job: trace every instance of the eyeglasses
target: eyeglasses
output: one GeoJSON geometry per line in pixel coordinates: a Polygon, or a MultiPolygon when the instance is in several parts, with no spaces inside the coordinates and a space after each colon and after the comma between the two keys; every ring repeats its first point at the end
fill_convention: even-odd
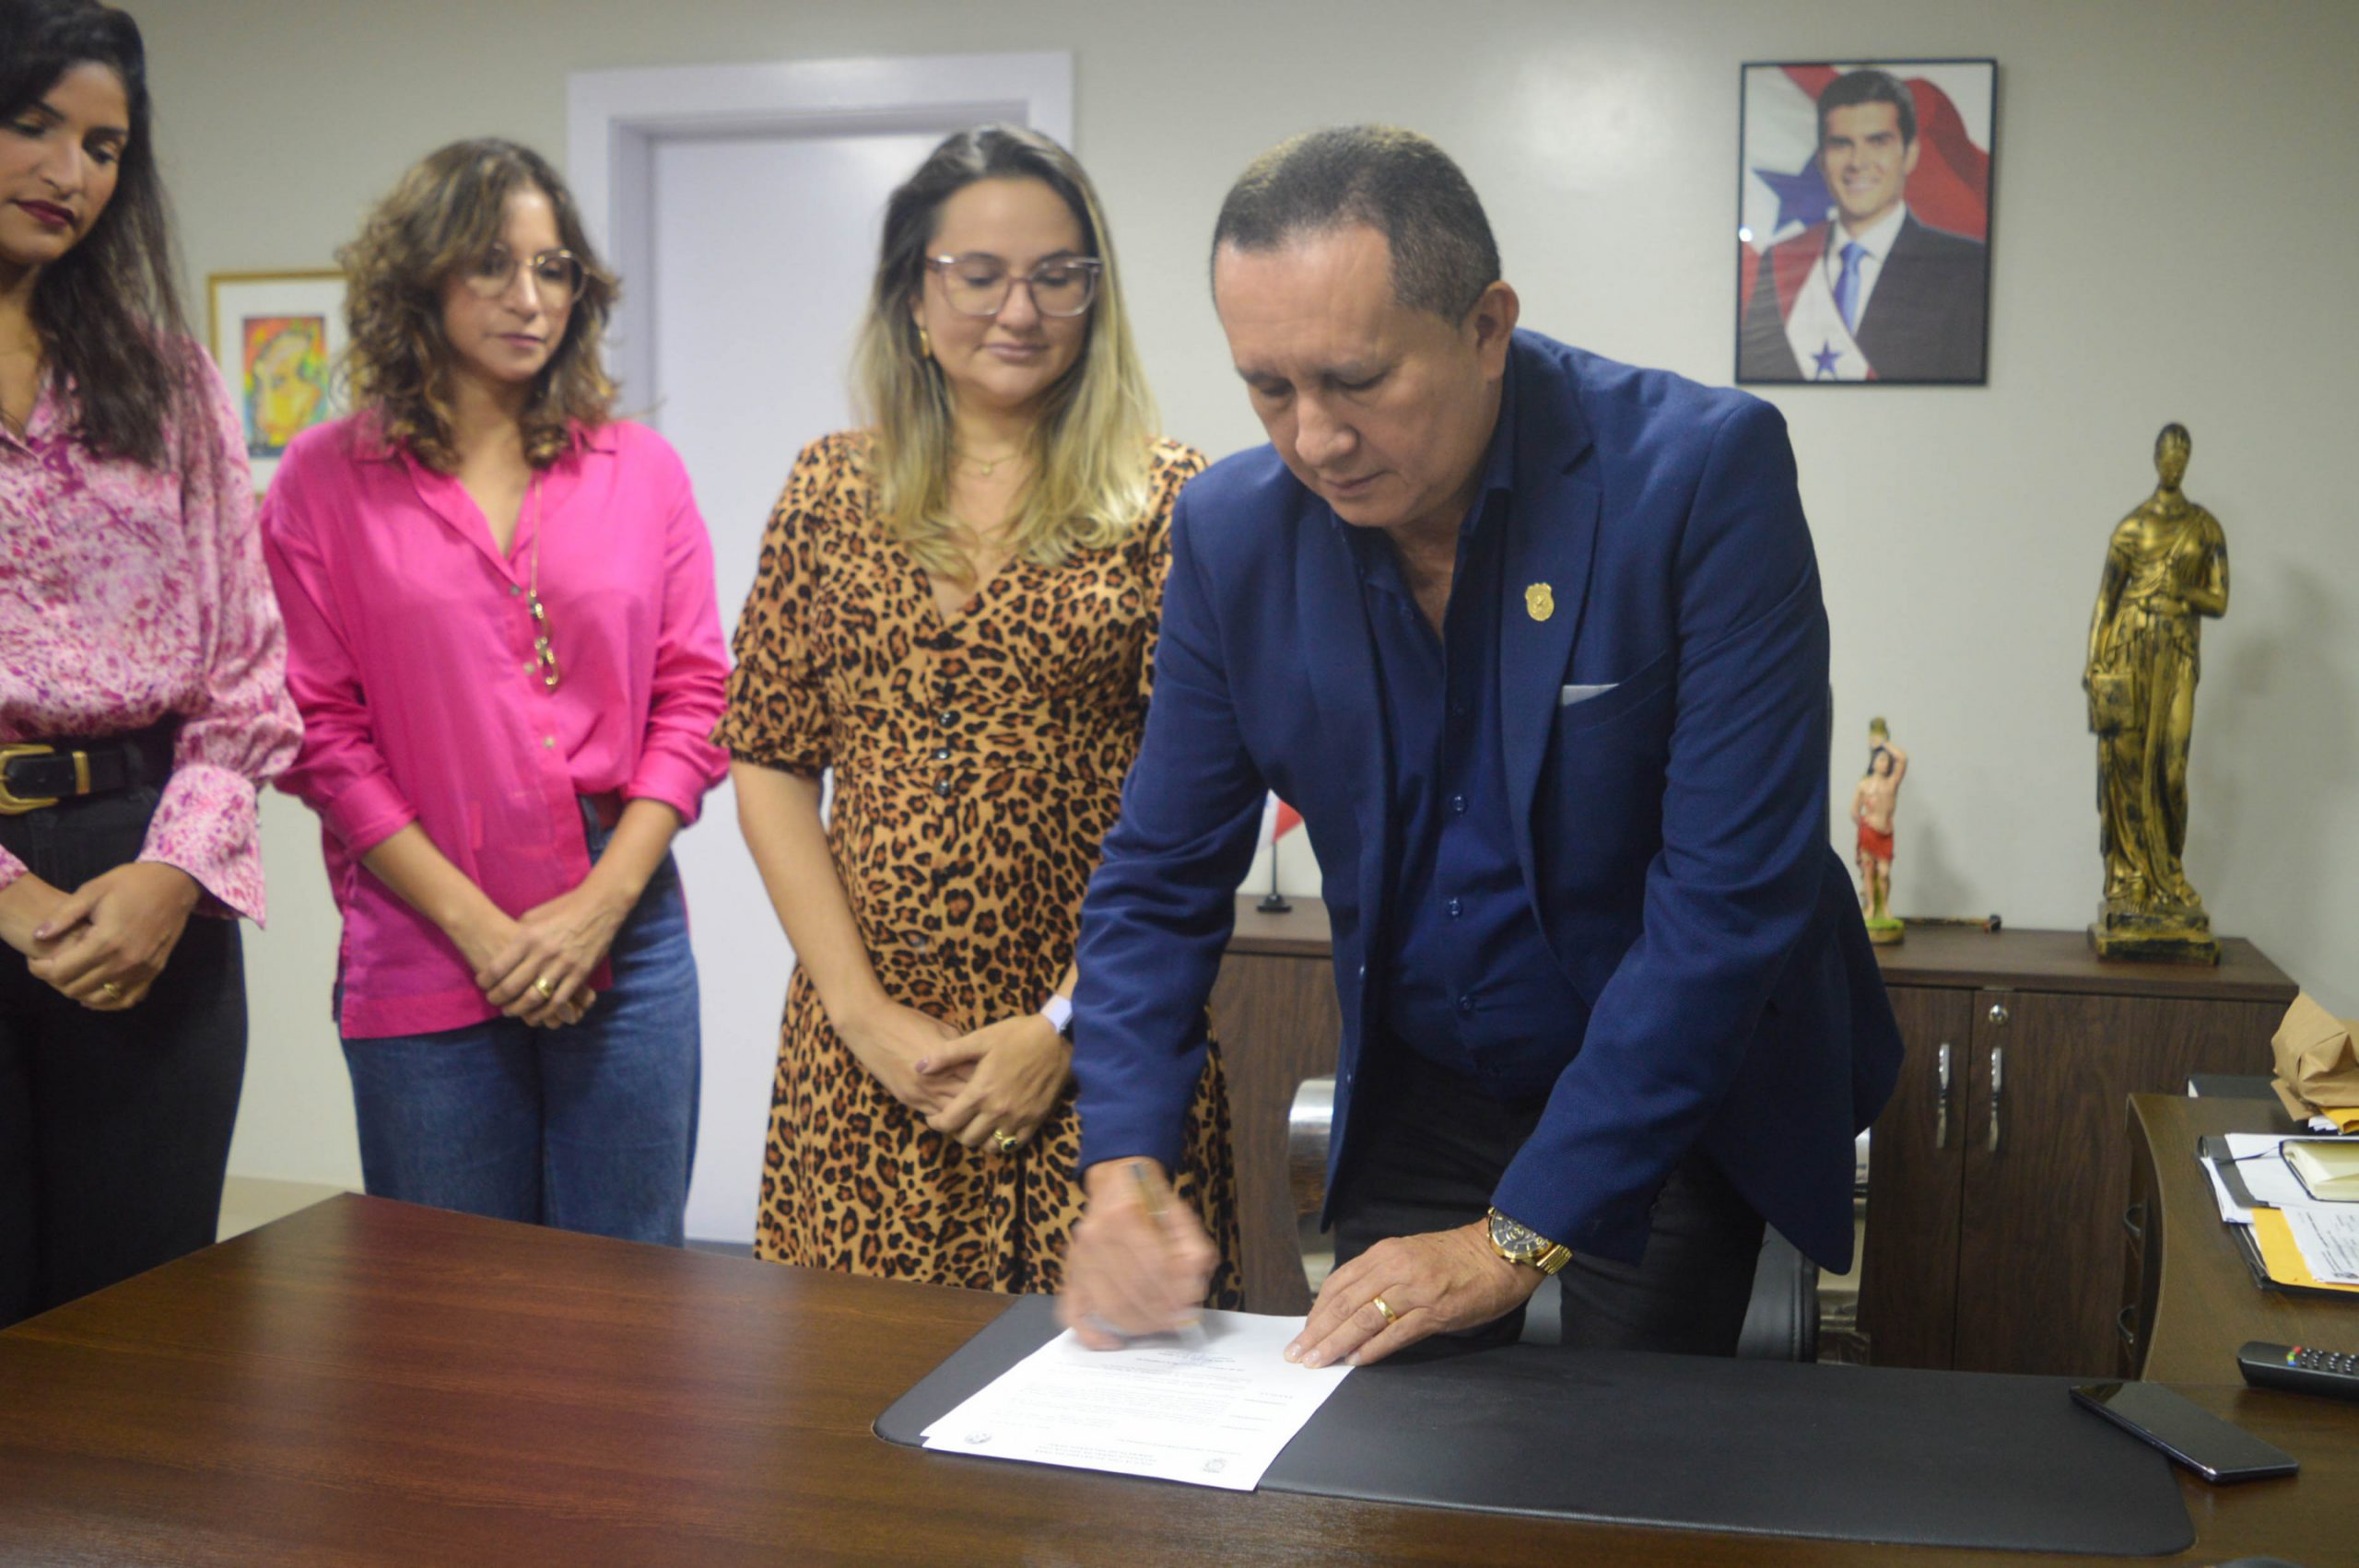
{"type": "Polygon", "coordinates": [[[1027,275],[1013,275],[1002,259],[984,252],[928,258],[924,266],[941,276],[946,299],[954,311],[975,317],[995,317],[1004,307],[1017,281],[1027,286],[1035,307],[1044,317],[1069,318],[1083,315],[1093,303],[1103,262],[1095,258],[1065,258],[1044,263],[1027,275]]]}
{"type": "Polygon", "coordinates": [[[561,249],[546,250],[520,260],[503,246],[495,246],[461,272],[466,286],[478,297],[492,301],[507,296],[514,282],[521,265],[526,269],[544,305],[553,310],[564,309],[579,294],[586,275],[584,265],[571,252],[561,249]]]}

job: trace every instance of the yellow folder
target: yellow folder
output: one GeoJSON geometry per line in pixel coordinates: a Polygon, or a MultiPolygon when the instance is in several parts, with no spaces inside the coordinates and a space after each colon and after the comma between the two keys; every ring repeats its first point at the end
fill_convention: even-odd
{"type": "Polygon", "coordinates": [[[2253,1210],[2253,1234],[2270,1278],[2281,1285],[2295,1285],[2359,1295],[2359,1285],[2318,1281],[2307,1268],[2282,1211],[2259,1206],[2253,1210]]]}

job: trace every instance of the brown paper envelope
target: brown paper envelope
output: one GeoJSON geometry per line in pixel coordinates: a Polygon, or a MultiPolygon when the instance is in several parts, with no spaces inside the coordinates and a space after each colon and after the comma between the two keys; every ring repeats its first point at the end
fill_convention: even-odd
{"type": "Polygon", "coordinates": [[[2359,1106],[2359,1046],[2353,1046],[2353,1024],[2330,1013],[2306,992],[2299,992],[2272,1038],[2272,1051],[2278,1072],[2298,1096],[2313,1105],[2359,1106]]]}
{"type": "Polygon", "coordinates": [[[2313,1113],[2313,1108],[2296,1094],[2293,1090],[2283,1077],[2272,1077],[2271,1086],[2280,1101],[2288,1117],[2297,1123],[2305,1123],[2313,1113]]]}

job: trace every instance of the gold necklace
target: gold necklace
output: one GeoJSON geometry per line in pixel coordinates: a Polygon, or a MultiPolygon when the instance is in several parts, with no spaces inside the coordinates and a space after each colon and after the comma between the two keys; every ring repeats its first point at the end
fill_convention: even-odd
{"type": "Polygon", "coordinates": [[[536,474],[532,483],[534,531],[531,556],[528,599],[528,609],[534,626],[534,662],[546,689],[554,690],[561,682],[561,672],[550,640],[547,615],[537,588],[543,515],[541,497],[541,479],[536,474]]]}
{"type": "Polygon", "coordinates": [[[1008,451],[994,459],[985,460],[959,449],[954,449],[954,456],[980,471],[980,477],[987,479],[992,477],[997,467],[1021,455],[1022,449],[1008,451]]]}

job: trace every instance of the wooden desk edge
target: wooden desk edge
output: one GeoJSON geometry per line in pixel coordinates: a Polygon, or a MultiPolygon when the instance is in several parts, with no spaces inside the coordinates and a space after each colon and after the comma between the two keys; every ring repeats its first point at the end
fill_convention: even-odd
{"type": "Polygon", "coordinates": [[[2255,1285],[2233,1238],[2228,1235],[2209,1180],[2196,1157],[2196,1140],[2206,1133],[2283,1131],[2288,1126],[2274,1102],[2143,1094],[2129,1095],[2129,1113],[2137,1141],[2153,1167],[2154,1211],[2145,1217],[2145,1241],[2157,1280],[2151,1319],[2144,1324],[2144,1379],[2176,1385],[2209,1384],[2242,1386],[2234,1353],[2247,1340],[2323,1343],[2331,1348],[2359,1348],[2359,1296],[2349,1302],[2268,1291],[2255,1285]]]}
{"type": "MultiPolygon", "coordinates": [[[[752,1482],[741,1466],[715,1473],[710,1507],[678,1512],[659,1487],[644,1499],[676,1554],[761,1561],[819,1527],[828,1544],[857,1555],[967,1549],[967,1560],[1044,1546],[1055,1556],[1128,1546],[1152,1559],[1177,1529],[1206,1555],[1275,1562],[1297,1552],[1386,1561],[1517,1561],[1560,1552],[1568,1559],[1726,1568],[1763,1562],[1855,1564],[2079,1563],[2085,1558],[1921,1549],[1422,1508],[1267,1492],[1237,1498],[1076,1471],[1027,1473],[1024,1485],[875,1439],[872,1421],[890,1400],[857,1355],[848,1376],[813,1382],[804,1392],[812,1411],[779,1430],[813,1452],[809,1474],[752,1482]],[[877,1522],[860,1508],[907,1486],[931,1497],[931,1505],[877,1522]],[[1061,1507],[1102,1498],[1123,1516],[1094,1525],[1061,1507]],[[835,1418],[858,1410],[862,1433],[835,1418]]],[[[48,1343],[21,1364],[62,1365],[55,1352],[140,1360],[144,1387],[158,1355],[218,1365],[221,1314],[340,1296],[375,1313],[385,1258],[372,1244],[405,1239],[433,1265],[407,1285],[475,1296],[475,1285],[447,1271],[491,1259],[522,1289],[559,1259],[588,1265],[592,1291],[568,1298],[574,1331],[647,1336],[669,1321],[645,1309],[666,1299],[665,1283],[691,1278],[717,1290],[705,1304],[745,1308],[729,1322],[783,1367],[776,1339],[758,1333],[764,1305],[906,1330],[917,1360],[945,1353],[1005,1307],[1003,1300],[975,1293],[747,1266],[744,1261],[512,1227],[344,1195],[0,1336],[0,1352],[48,1343]],[[203,1311],[156,1318],[195,1281],[203,1311]],[[174,1326],[178,1343],[131,1332],[157,1320],[174,1326]]],[[[651,1525],[600,1497],[598,1507],[553,1507],[536,1474],[468,1504],[419,1512],[420,1491],[392,1487],[373,1466],[359,1487],[349,1474],[266,1445],[262,1469],[238,1469],[216,1453],[199,1473],[252,1480],[204,1492],[203,1512],[176,1521],[183,1561],[225,1561],[241,1546],[308,1547],[340,1561],[388,1560],[356,1534],[371,1508],[416,1545],[430,1532],[480,1552],[529,1525],[544,1555],[580,1546],[646,1547],[651,1525]],[[313,1513],[256,1514],[262,1483],[295,1498],[333,1495],[334,1506],[313,1513]]],[[[2214,1491],[2186,1481],[2198,1544],[2171,1561],[2192,1563],[2251,1550],[2322,1562],[2332,1559],[2341,1502],[2353,1478],[2340,1424],[2353,1412],[2291,1396],[2209,1388],[2191,1396],[2318,1460],[2301,1480],[2214,1491]]],[[[106,1515],[65,1506],[13,1519],[0,1507],[0,1542],[47,1542],[50,1561],[147,1561],[153,1509],[188,1503],[188,1466],[170,1452],[67,1451],[31,1415],[25,1439],[88,1485],[106,1515]]],[[[329,1370],[376,1379],[390,1370],[365,1344],[350,1344],[329,1370]]],[[[414,1345],[408,1368],[428,1354],[431,1376],[393,1377],[390,1385],[440,1394],[450,1367],[414,1345]]],[[[279,1366],[312,1365],[321,1345],[274,1349],[279,1366]]]]}

